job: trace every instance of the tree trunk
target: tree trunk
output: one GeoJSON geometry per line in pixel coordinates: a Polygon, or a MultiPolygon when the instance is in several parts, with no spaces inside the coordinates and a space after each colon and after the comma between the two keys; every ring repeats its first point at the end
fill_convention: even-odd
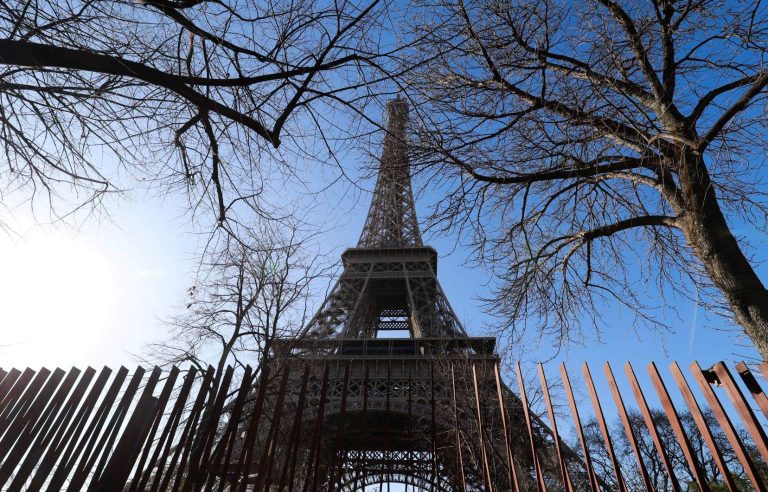
{"type": "Polygon", "coordinates": [[[702,157],[692,152],[685,152],[680,167],[680,185],[683,192],[686,208],[683,214],[680,226],[695,255],[703,264],[712,282],[723,294],[734,314],[735,319],[743,328],[754,344],[764,360],[768,360],[768,292],[745,256],[731,232],[719,206],[714,188],[702,157]]]}

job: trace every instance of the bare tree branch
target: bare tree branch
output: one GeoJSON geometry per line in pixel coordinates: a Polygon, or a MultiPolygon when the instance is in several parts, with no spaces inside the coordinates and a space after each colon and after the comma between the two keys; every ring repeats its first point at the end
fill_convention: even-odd
{"type": "Polygon", "coordinates": [[[639,326],[667,329],[653,314],[654,307],[680,307],[666,295],[696,298],[705,291],[709,306],[727,307],[764,357],[768,357],[768,293],[747,252],[750,245],[730,230],[736,222],[763,231],[768,217],[768,194],[764,187],[764,155],[768,148],[768,121],[761,106],[768,96],[764,60],[768,52],[768,13],[751,5],[729,6],[696,0],[682,2],[602,0],[575,3],[556,0],[516,2],[431,2],[422,6],[422,16],[411,27],[413,38],[421,41],[410,50],[413,69],[402,76],[418,118],[413,126],[413,163],[436,198],[429,226],[437,232],[453,233],[474,250],[474,259],[495,273],[494,293],[486,299],[488,310],[498,316],[500,334],[519,341],[527,326],[536,326],[536,341],[545,339],[558,347],[583,338],[583,327],[592,324],[600,332],[605,304],[632,312],[639,326]]]}
{"type": "Polygon", "coordinates": [[[360,3],[345,1],[320,4],[309,0],[180,1],[158,0],[135,2],[88,0],[73,2],[34,2],[0,2],[0,104],[6,109],[0,136],[8,153],[7,166],[0,166],[0,175],[19,201],[37,202],[35,190],[45,189],[52,215],[62,216],[58,208],[98,205],[103,194],[147,183],[166,192],[180,187],[186,193],[192,211],[211,211],[216,223],[241,220],[237,215],[281,216],[264,192],[266,182],[279,178],[279,172],[295,174],[295,164],[285,157],[315,144],[314,139],[335,138],[330,128],[313,132],[308,129],[319,122],[311,116],[318,111],[342,111],[351,116],[384,86],[390,75],[382,70],[397,53],[399,48],[385,39],[384,16],[390,6],[380,0],[360,3]]]}

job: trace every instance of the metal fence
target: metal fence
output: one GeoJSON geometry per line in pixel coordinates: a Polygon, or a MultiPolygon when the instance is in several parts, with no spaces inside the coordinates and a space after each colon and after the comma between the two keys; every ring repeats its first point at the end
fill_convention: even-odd
{"type": "MultiPolygon", "coordinates": [[[[256,373],[248,367],[242,373],[229,368],[220,375],[213,370],[126,370],[0,370],[0,490],[360,490],[373,483],[402,482],[412,490],[508,490],[571,491],[582,490],[765,491],[768,478],[768,444],[763,423],[768,415],[768,399],[756,377],[743,362],[734,366],[736,377],[723,362],[704,370],[693,362],[686,377],[677,363],[670,366],[666,382],[654,363],[640,379],[629,363],[619,378],[606,363],[599,379],[585,363],[578,378],[562,367],[549,381],[541,364],[527,378],[518,364],[511,373],[517,384],[511,391],[501,380],[497,360],[489,367],[473,361],[435,361],[420,376],[392,367],[392,361],[363,361],[356,366],[344,361],[271,365],[256,373]]],[[[768,379],[768,363],[758,369],[768,379]]]]}

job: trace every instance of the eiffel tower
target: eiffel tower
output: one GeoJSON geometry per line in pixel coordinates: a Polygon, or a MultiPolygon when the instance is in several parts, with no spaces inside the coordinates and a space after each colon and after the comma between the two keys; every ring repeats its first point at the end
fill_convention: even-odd
{"type": "Polygon", "coordinates": [[[404,484],[410,490],[529,490],[531,461],[528,433],[541,433],[543,426],[525,428],[520,402],[501,382],[494,337],[469,337],[450,305],[437,279],[437,251],[423,244],[414,205],[406,136],[408,105],[403,99],[394,99],[387,104],[388,120],[378,177],[370,209],[358,245],[342,253],[343,271],[318,311],[297,339],[274,341],[256,405],[246,414],[275,415],[266,435],[253,436],[254,456],[262,456],[258,464],[253,462],[248,482],[256,485],[252,490],[373,490],[365,487],[395,483],[404,484]]]}
{"type": "Polygon", "coordinates": [[[467,340],[466,332],[452,310],[437,280],[437,253],[433,248],[423,245],[414,205],[405,132],[408,110],[406,101],[399,99],[388,102],[388,124],[377,182],[369,212],[357,247],[346,250],[342,256],[344,271],[317,314],[307,326],[304,335],[313,338],[333,337],[337,339],[355,341],[376,339],[388,334],[404,336],[409,339],[430,339],[467,340]]]}

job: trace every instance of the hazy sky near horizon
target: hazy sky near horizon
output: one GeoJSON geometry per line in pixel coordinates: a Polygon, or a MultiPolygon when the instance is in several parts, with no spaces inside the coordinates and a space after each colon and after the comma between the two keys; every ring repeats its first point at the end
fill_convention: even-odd
{"type": "Polygon", "coordinates": [[[141,354],[145,344],[162,337],[164,330],[160,319],[168,316],[174,306],[180,304],[192,278],[194,238],[186,233],[180,210],[155,198],[147,200],[124,200],[112,210],[111,220],[89,221],[77,230],[65,225],[36,225],[25,209],[16,219],[12,233],[0,236],[0,294],[2,301],[0,312],[0,365],[24,367],[87,365],[135,365],[132,354],[141,354]]]}

